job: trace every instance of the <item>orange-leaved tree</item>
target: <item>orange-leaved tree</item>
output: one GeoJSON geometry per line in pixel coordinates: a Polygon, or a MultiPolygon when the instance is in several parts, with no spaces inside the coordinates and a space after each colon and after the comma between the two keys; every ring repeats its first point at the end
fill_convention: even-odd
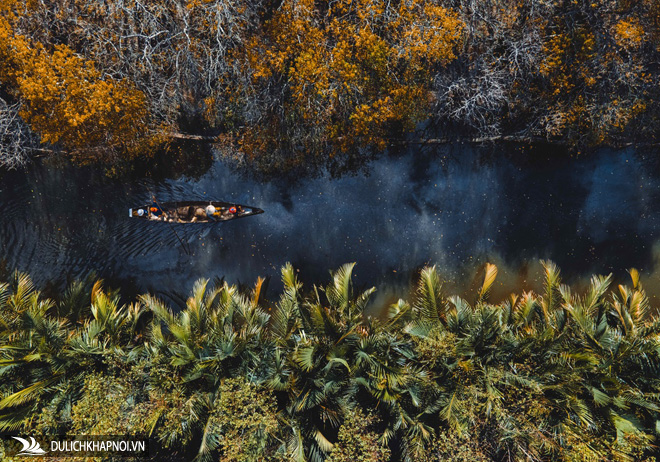
{"type": "Polygon", "coordinates": [[[442,66],[456,58],[456,46],[462,39],[463,27],[456,14],[432,1],[406,0],[391,2],[380,0],[339,0],[331,2],[308,0],[285,0],[245,46],[245,53],[235,54],[235,61],[249,77],[242,92],[228,85],[230,91],[222,101],[226,115],[238,119],[236,134],[243,153],[263,167],[287,168],[307,162],[350,157],[358,147],[386,148],[389,138],[413,129],[418,122],[428,117],[428,109],[432,101],[431,87],[433,75],[442,66]]]}
{"type": "Polygon", "coordinates": [[[647,56],[651,50],[646,46],[647,38],[642,22],[649,25],[648,16],[652,14],[640,1],[637,9],[631,10],[626,2],[597,1],[582,2],[556,9],[552,17],[546,19],[542,29],[542,59],[537,75],[530,78],[530,84],[523,90],[539,102],[537,106],[544,108],[538,125],[543,128],[541,134],[549,138],[568,140],[579,145],[601,145],[627,139],[636,131],[638,137],[642,127],[650,124],[639,119],[645,115],[652,98],[649,93],[654,81],[647,56]]]}
{"type": "Polygon", "coordinates": [[[61,146],[78,160],[85,161],[119,155],[135,155],[155,139],[145,135],[148,114],[143,94],[127,81],[102,74],[92,62],[84,60],[65,45],[47,46],[15,32],[11,24],[17,17],[14,1],[0,3],[0,82],[11,95],[22,103],[21,116],[34,132],[40,135],[42,142],[61,146]]]}

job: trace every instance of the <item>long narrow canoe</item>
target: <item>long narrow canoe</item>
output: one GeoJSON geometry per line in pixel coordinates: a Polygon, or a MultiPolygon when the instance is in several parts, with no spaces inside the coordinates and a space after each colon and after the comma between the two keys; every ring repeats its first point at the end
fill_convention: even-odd
{"type": "Polygon", "coordinates": [[[155,211],[152,204],[129,209],[129,217],[152,221],[164,221],[174,223],[207,223],[222,222],[246,217],[260,214],[265,211],[255,207],[238,204],[219,201],[181,201],[177,202],[167,202],[159,203],[155,211]]]}

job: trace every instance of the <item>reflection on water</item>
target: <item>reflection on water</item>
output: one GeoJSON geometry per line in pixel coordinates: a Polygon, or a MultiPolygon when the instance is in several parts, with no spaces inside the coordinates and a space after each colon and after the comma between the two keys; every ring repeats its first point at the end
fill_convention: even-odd
{"type": "Polygon", "coordinates": [[[259,276],[273,276],[273,285],[277,287],[279,267],[290,260],[309,281],[326,282],[328,271],[348,261],[358,262],[355,273],[358,284],[406,286],[415,269],[430,262],[437,265],[454,290],[464,291],[476,283],[475,273],[487,260],[500,265],[499,292],[503,294],[521,286],[538,287],[540,258],[552,258],[572,282],[594,273],[613,273],[622,280],[626,269],[634,265],[645,273],[648,292],[659,293],[655,274],[660,226],[660,172],[650,165],[655,156],[626,151],[606,151],[584,158],[527,161],[500,153],[490,154],[456,146],[437,152],[376,160],[367,175],[337,179],[324,178],[304,180],[295,185],[261,183],[244,178],[217,161],[201,178],[161,181],[109,179],[91,169],[33,167],[28,173],[12,172],[5,174],[0,185],[0,247],[9,266],[31,273],[38,282],[84,276],[90,271],[138,290],[188,292],[195,278],[223,276],[229,281],[250,284],[259,276]],[[129,220],[127,208],[147,202],[153,192],[162,201],[189,199],[229,200],[264,208],[265,214],[234,222],[212,225],[176,225],[176,231],[187,244],[183,248],[168,224],[129,220]]]}

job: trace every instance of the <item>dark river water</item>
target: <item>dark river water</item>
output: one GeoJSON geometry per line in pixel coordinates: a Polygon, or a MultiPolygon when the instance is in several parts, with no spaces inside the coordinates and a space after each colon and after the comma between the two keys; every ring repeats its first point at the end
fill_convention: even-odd
{"type": "Polygon", "coordinates": [[[2,173],[0,187],[0,257],[11,268],[29,272],[39,284],[81,277],[92,271],[126,292],[187,293],[197,278],[221,276],[229,281],[252,284],[258,276],[271,276],[271,295],[279,288],[279,267],[291,261],[307,282],[328,282],[328,271],[348,262],[356,262],[355,279],[358,284],[376,285],[384,295],[407,287],[417,268],[435,263],[453,291],[464,293],[477,283],[479,269],[488,261],[500,267],[499,292],[539,287],[541,259],[551,259],[559,264],[567,282],[581,284],[593,273],[611,273],[623,281],[626,269],[635,266],[643,272],[646,289],[654,295],[660,294],[657,273],[660,230],[660,174],[655,155],[633,151],[604,151],[575,158],[549,152],[526,152],[453,146],[377,159],[368,166],[368,173],[337,179],[326,177],[302,180],[292,185],[279,181],[261,182],[249,179],[216,160],[202,177],[160,181],[108,178],[98,169],[35,165],[25,172],[2,173]],[[227,200],[264,208],[263,215],[221,224],[174,225],[184,247],[168,224],[129,220],[127,208],[146,203],[154,192],[160,201],[192,199],[227,200]]]}

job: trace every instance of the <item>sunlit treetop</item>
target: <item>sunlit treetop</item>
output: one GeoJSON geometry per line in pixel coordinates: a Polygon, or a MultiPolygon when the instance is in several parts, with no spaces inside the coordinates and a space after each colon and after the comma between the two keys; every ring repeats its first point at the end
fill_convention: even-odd
{"type": "Polygon", "coordinates": [[[358,145],[374,145],[383,149],[392,133],[410,130],[423,118],[432,100],[430,89],[434,72],[457,57],[455,51],[462,37],[463,25],[454,12],[430,1],[412,0],[395,3],[377,0],[322,2],[301,0],[283,2],[260,33],[251,38],[246,47],[246,60],[241,56],[236,57],[251,75],[251,85],[266,98],[273,98],[273,110],[260,114],[260,121],[268,120],[267,127],[262,123],[253,127],[255,133],[242,137],[242,148],[251,156],[260,156],[273,147],[265,138],[288,140],[290,148],[315,151],[346,152],[358,145]],[[306,128],[303,133],[287,128],[291,123],[306,128]]]}
{"type": "Polygon", "coordinates": [[[625,19],[618,22],[614,28],[614,33],[617,43],[624,48],[633,49],[640,47],[645,39],[645,31],[637,19],[634,18],[630,19],[625,19]]]}
{"type": "Polygon", "coordinates": [[[85,60],[65,45],[46,46],[14,31],[12,23],[17,13],[9,8],[16,6],[16,2],[5,1],[0,10],[6,12],[6,17],[0,16],[0,81],[15,98],[22,102],[21,116],[44,143],[61,146],[79,160],[86,161],[115,155],[120,151],[122,155],[143,153],[142,147],[149,144],[149,137],[145,136],[147,120],[147,114],[144,95],[125,79],[115,79],[99,71],[93,62],[85,60]]]}

